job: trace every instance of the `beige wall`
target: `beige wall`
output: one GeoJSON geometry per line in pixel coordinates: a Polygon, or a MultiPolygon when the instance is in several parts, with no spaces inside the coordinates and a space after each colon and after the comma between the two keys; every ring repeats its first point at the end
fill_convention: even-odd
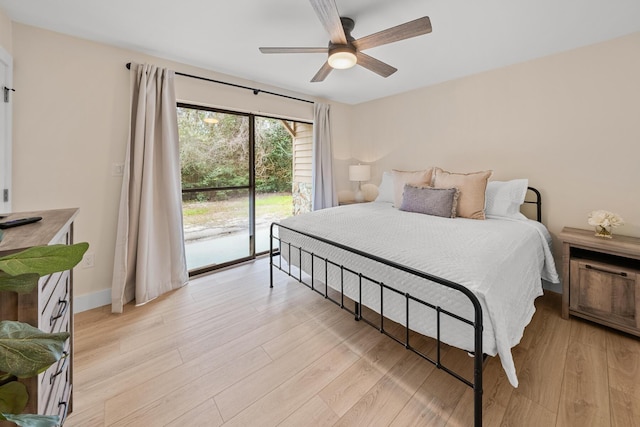
{"type": "MultiPolygon", "coordinates": [[[[76,225],[76,241],[88,241],[95,256],[95,267],[90,269],[76,268],[76,296],[105,293],[111,286],[114,247],[121,178],[111,176],[112,163],[123,163],[128,130],[130,72],[124,67],[127,62],[150,62],[179,71],[279,92],[284,91],[175,63],[13,22],[14,83],[17,89],[14,106],[14,126],[13,207],[15,211],[69,207],[80,207],[80,213],[76,225]]],[[[255,96],[252,92],[177,76],[176,91],[179,100],[243,111],[248,111],[310,121],[313,117],[313,105],[264,94],[255,96]]],[[[345,122],[334,128],[336,145],[347,145],[345,122]]],[[[301,94],[291,94],[305,99],[301,94]]]]}
{"type": "Polygon", "coordinates": [[[618,39],[375,101],[355,106],[353,113],[351,155],[358,160],[374,162],[372,181],[378,184],[382,170],[399,169],[417,169],[435,165],[454,171],[467,172],[493,168],[495,180],[526,178],[543,193],[543,220],[555,236],[565,226],[588,228],[587,213],[596,209],[612,210],[623,216],[627,224],[614,232],[640,237],[640,32],[618,39]]]}
{"type": "Polygon", "coordinates": [[[12,22],[6,14],[2,8],[0,8],[0,47],[4,48],[9,54],[12,54],[12,22]]]}

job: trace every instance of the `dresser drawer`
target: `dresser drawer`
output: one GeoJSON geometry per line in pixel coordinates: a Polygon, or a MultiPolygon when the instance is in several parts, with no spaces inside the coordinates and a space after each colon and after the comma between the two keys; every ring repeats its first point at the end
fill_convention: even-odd
{"type": "Polygon", "coordinates": [[[38,306],[43,309],[47,304],[51,298],[52,294],[55,290],[58,283],[63,273],[64,272],[57,272],[40,278],[38,286],[40,290],[38,297],[38,306]]]}
{"type": "Polygon", "coordinates": [[[39,402],[43,402],[41,408],[47,408],[50,397],[54,395],[61,381],[64,382],[66,377],[68,376],[68,367],[71,359],[70,354],[70,342],[66,341],[64,349],[64,357],[52,365],[44,372],[38,376],[38,396],[39,402]]]}
{"type": "Polygon", "coordinates": [[[51,393],[48,397],[45,409],[44,414],[49,415],[60,415],[63,419],[63,414],[66,415],[69,399],[68,399],[70,387],[70,377],[69,366],[65,365],[62,369],[61,373],[55,379],[52,385],[51,393]]]}
{"type": "Polygon", "coordinates": [[[68,414],[70,413],[71,406],[71,402],[72,384],[68,381],[64,386],[64,387],[56,400],[51,400],[51,415],[58,415],[60,418],[60,425],[62,426],[64,423],[68,414]]]}
{"type": "Polygon", "coordinates": [[[55,332],[68,331],[70,330],[61,328],[61,324],[63,324],[65,315],[70,309],[70,289],[69,272],[63,272],[58,276],[58,280],[55,287],[42,311],[40,321],[40,329],[46,332],[55,332]]]}

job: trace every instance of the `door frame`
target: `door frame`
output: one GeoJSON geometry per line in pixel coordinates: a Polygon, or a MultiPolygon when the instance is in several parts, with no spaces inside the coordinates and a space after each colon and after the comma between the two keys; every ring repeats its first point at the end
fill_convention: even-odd
{"type": "Polygon", "coordinates": [[[0,134],[0,168],[3,168],[0,172],[0,213],[7,213],[11,212],[12,190],[12,111],[13,87],[13,61],[12,57],[5,49],[0,46],[0,65],[4,70],[4,81],[0,81],[0,102],[2,106],[0,113],[0,123],[4,123],[0,128],[4,129],[0,134]],[[5,93],[8,93],[8,102],[5,102],[5,93]]]}

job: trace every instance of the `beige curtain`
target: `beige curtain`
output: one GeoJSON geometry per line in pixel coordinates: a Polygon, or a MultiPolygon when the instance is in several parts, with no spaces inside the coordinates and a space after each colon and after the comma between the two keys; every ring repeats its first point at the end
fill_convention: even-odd
{"type": "Polygon", "coordinates": [[[332,153],[332,144],[330,118],[330,105],[322,103],[315,103],[314,108],[312,174],[312,210],[318,210],[338,205],[337,195],[333,178],[332,162],[333,158],[332,153]]]}
{"type": "Polygon", "coordinates": [[[143,304],[164,293],[183,286],[188,280],[185,256],[182,219],[180,171],[174,72],[151,65],[133,65],[130,134],[126,155],[119,213],[112,288],[112,312],[121,314],[124,304],[135,299],[136,304],[143,304]]]}

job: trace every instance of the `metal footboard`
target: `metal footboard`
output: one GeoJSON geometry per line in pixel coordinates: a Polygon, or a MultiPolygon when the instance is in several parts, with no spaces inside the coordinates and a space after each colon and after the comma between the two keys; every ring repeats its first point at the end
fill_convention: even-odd
{"type": "Polygon", "coordinates": [[[275,268],[294,278],[317,293],[354,315],[356,320],[363,321],[372,326],[440,369],[446,372],[473,389],[474,395],[474,427],[482,427],[482,370],[484,358],[482,341],[483,335],[483,317],[481,304],[475,294],[460,284],[425,273],[414,269],[317,236],[296,230],[273,222],[270,231],[270,287],[273,287],[273,272],[275,268]],[[471,321],[438,306],[391,287],[361,272],[355,271],[341,264],[283,240],[279,233],[273,233],[277,229],[284,229],[385,265],[389,267],[438,284],[464,294],[474,306],[474,320],[471,321]],[[474,327],[474,354],[473,381],[470,381],[442,364],[441,357],[441,319],[443,315],[474,327]],[[436,312],[436,337],[436,357],[432,358],[413,346],[410,341],[410,300],[436,312]],[[404,297],[406,314],[404,329],[404,340],[392,335],[384,327],[384,290],[386,290],[404,297]],[[379,325],[372,322],[362,316],[362,291],[363,281],[380,287],[380,302],[379,325]],[[345,305],[344,281],[345,273],[353,275],[358,279],[358,296],[354,301],[353,310],[345,305]],[[330,266],[340,270],[340,286],[330,286],[341,294],[339,299],[334,299],[329,293],[329,281],[328,270],[330,266]],[[324,290],[316,288],[315,283],[317,273],[313,270],[317,260],[324,265],[324,290]],[[309,257],[311,268],[307,274],[311,281],[305,281],[303,275],[303,256],[309,257]],[[297,272],[292,270],[291,254],[297,255],[300,264],[297,272]],[[282,262],[283,250],[287,254],[288,261],[284,267],[282,262]],[[277,241],[277,247],[273,246],[277,241]],[[277,264],[274,258],[278,258],[277,264]]]}

